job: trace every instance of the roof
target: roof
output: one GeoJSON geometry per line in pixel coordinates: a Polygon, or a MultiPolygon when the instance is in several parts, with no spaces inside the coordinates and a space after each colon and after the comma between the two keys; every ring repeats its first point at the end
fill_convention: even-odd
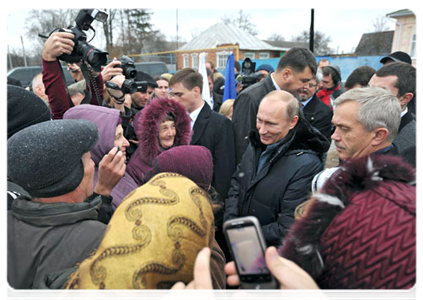
{"type": "Polygon", "coordinates": [[[260,50],[283,51],[288,49],[273,46],[242,30],[235,25],[231,24],[226,24],[221,22],[214,25],[177,50],[186,50],[205,49],[218,47],[222,45],[233,44],[231,45],[239,44],[239,49],[246,50],[260,50]]]}
{"type": "Polygon", "coordinates": [[[387,55],[391,53],[392,44],[394,33],[394,31],[385,31],[379,32],[367,33],[363,34],[359,43],[355,51],[355,55],[365,55],[363,56],[372,55],[387,55]]]}
{"type": "Polygon", "coordinates": [[[283,48],[286,50],[289,50],[290,48],[297,47],[303,47],[308,48],[309,46],[309,44],[305,42],[301,42],[285,41],[273,41],[265,40],[263,41],[273,46],[283,48]]]}
{"type": "Polygon", "coordinates": [[[400,10],[390,13],[386,14],[387,17],[391,17],[392,18],[404,16],[415,15],[414,12],[408,9],[402,9],[404,10],[400,10]]]}

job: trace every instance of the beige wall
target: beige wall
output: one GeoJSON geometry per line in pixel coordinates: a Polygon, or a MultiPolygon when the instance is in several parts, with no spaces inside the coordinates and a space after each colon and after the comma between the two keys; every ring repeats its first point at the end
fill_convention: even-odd
{"type": "MultiPolygon", "coordinates": [[[[398,51],[402,51],[410,54],[411,47],[412,37],[416,32],[416,19],[415,15],[409,15],[411,16],[396,17],[397,22],[394,35],[392,48],[392,52],[398,51]]],[[[413,65],[415,65],[415,61],[416,57],[413,57],[413,65]]]]}

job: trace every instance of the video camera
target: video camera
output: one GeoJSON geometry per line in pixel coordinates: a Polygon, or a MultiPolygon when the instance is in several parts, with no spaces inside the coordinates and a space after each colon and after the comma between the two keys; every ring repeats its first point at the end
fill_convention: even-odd
{"type": "Polygon", "coordinates": [[[71,55],[63,54],[57,58],[70,63],[77,63],[82,60],[85,61],[97,72],[101,72],[101,66],[106,65],[107,61],[107,54],[109,53],[97,49],[88,43],[86,34],[84,31],[91,29],[95,32],[95,31],[91,25],[94,19],[103,23],[107,20],[108,14],[105,12],[98,9],[82,9],[80,11],[75,19],[76,26],[70,26],[65,29],[59,29],[59,32],[68,32],[74,34],[74,41],[75,45],[71,55]]]}
{"type": "Polygon", "coordinates": [[[257,72],[256,74],[255,70],[256,66],[256,62],[252,62],[250,58],[245,58],[244,62],[243,60],[242,66],[241,73],[236,76],[236,81],[240,82],[242,85],[243,89],[260,81],[263,76],[263,74],[257,72]]]}

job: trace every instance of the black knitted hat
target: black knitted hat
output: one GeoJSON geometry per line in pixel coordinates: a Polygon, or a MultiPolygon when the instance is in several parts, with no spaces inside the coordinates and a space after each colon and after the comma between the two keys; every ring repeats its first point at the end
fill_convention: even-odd
{"type": "Polygon", "coordinates": [[[23,188],[33,197],[41,197],[46,198],[58,196],[66,194],[76,189],[81,182],[84,176],[84,165],[82,159],[84,153],[89,152],[98,140],[98,130],[96,125],[92,122],[85,120],[75,120],[54,120],[33,125],[18,132],[8,140],[8,176],[11,181],[19,185],[23,188]]]}
{"type": "Polygon", "coordinates": [[[51,119],[50,110],[41,98],[23,88],[12,85],[7,85],[8,119],[8,139],[17,132],[31,125],[50,120],[51,119]]]}

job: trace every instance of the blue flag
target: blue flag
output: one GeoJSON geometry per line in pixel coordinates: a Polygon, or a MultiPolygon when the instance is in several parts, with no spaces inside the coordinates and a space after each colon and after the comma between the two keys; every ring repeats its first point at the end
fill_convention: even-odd
{"type": "Polygon", "coordinates": [[[225,85],[223,98],[222,103],[226,100],[229,99],[235,99],[237,95],[236,90],[236,86],[234,68],[234,56],[232,53],[228,58],[226,66],[225,75],[225,85]]]}

